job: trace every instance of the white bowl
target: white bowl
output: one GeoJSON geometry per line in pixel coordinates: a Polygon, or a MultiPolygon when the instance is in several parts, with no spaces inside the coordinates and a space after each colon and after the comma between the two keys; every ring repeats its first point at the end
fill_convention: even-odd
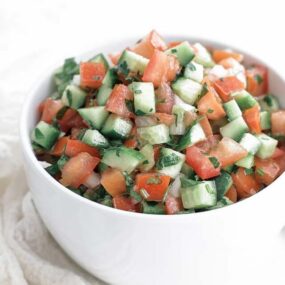
{"type": "MultiPolygon", "coordinates": [[[[266,246],[269,240],[275,239],[285,223],[285,212],[284,208],[285,194],[283,187],[285,180],[284,174],[264,190],[250,198],[225,208],[206,212],[185,215],[161,216],[126,212],[107,207],[88,200],[75,194],[60,184],[43,169],[33,153],[30,141],[30,134],[38,119],[36,108],[45,97],[51,95],[52,87],[52,69],[38,81],[26,100],[21,119],[21,142],[24,159],[25,171],[36,207],[45,224],[53,236],[70,257],[92,274],[110,283],[119,285],[174,284],[178,285],[191,284],[244,284],[249,284],[249,276],[258,272],[258,259],[262,257],[260,249],[266,246]]],[[[267,65],[269,69],[270,90],[279,97],[281,104],[285,105],[285,83],[282,78],[267,65]]],[[[102,51],[110,52],[120,50],[136,41],[125,41],[118,43],[112,43],[104,47],[99,47],[92,51],[92,55],[102,51]]],[[[225,47],[221,44],[204,40],[177,36],[167,38],[167,40],[180,39],[187,39],[191,42],[198,41],[206,45],[216,47],[225,47]]],[[[264,63],[242,51],[247,63],[264,63]]],[[[87,58],[90,53],[78,58],[87,58]]]]}

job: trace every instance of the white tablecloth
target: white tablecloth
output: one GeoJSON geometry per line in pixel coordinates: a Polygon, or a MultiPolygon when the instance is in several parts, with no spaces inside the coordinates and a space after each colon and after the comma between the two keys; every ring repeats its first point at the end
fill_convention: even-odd
{"type": "MultiPolygon", "coordinates": [[[[238,45],[264,58],[285,74],[284,63],[285,44],[280,33],[284,25],[282,1],[204,1],[107,1],[82,0],[78,1],[59,0],[55,1],[47,0],[38,1],[34,0],[19,1],[15,0],[1,0],[0,5],[0,285],[39,285],[64,284],[75,285],[99,284],[96,280],[73,263],[62,251],[47,231],[36,212],[26,185],[18,143],[18,121],[22,103],[29,89],[38,76],[42,72],[53,62],[79,52],[91,49],[97,45],[124,37],[141,37],[154,27],[163,34],[186,34],[224,41],[234,45],[238,45]]],[[[285,256],[279,252],[271,256],[275,267],[280,265],[280,256],[285,256]]],[[[285,284],[278,276],[275,285],[285,284]]],[[[265,211],[270,211],[270,207],[265,211]]]]}

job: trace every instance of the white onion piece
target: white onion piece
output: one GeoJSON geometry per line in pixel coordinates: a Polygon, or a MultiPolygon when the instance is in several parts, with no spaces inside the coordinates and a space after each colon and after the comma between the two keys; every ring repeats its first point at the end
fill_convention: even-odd
{"type": "Polygon", "coordinates": [[[44,168],[46,168],[50,166],[51,166],[51,164],[45,161],[39,161],[40,165],[44,168]]]}
{"type": "Polygon", "coordinates": [[[80,86],[80,75],[78,74],[76,75],[74,75],[72,81],[73,84],[79,86],[80,86]]]}
{"type": "Polygon", "coordinates": [[[157,119],[151,116],[137,116],[135,119],[135,123],[137,127],[145,127],[152,126],[157,124],[157,119]]]}
{"type": "Polygon", "coordinates": [[[172,184],[169,187],[169,192],[172,196],[176,197],[176,198],[181,196],[180,191],[181,186],[180,175],[178,175],[174,180],[172,184]]]}
{"type": "Polygon", "coordinates": [[[176,105],[184,109],[185,111],[194,112],[196,111],[196,108],[193,106],[187,103],[185,103],[182,99],[181,100],[179,96],[175,95],[174,94],[175,104],[176,105]]]}
{"type": "Polygon", "coordinates": [[[100,182],[101,178],[99,174],[94,172],[92,172],[87,178],[85,182],[84,183],[85,186],[89,188],[94,188],[100,185],[100,182]]]}
{"type": "Polygon", "coordinates": [[[218,65],[218,64],[216,65],[212,68],[210,69],[208,73],[208,77],[210,81],[214,81],[220,78],[226,77],[228,76],[228,72],[222,65],[218,65]]]}

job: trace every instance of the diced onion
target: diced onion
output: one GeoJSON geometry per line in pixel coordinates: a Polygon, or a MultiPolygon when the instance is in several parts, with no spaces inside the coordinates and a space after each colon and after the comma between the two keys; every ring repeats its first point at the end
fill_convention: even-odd
{"type": "Polygon", "coordinates": [[[193,106],[184,102],[179,96],[175,95],[174,97],[175,101],[175,105],[176,105],[182,108],[186,111],[190,111],[191,112],[196,111],[196,108],[193,106]]]}
{"type": "Polygon", "coordinates": [[[178,175],[174,180],[172,184],[169,187],[169,193],[173,196],[177,198],[178,197],[180,197],[180,190],[181,186],[180,175],[178,175]]]}
{"type": "Polygon", "coordinates": [[[137,127],[145,127],[152,126],[157,124],[157,119],[151,116],[137,116],[135,119],[135,123],[137,127]]]}
{"type": "Polygon", "coordinates": [[[51,164],[45,161],[39,161],[40,165],[44,168],[46,168],[50,166],[51,166],[51,164]]]}
{"type": "Polygon", "coordinates": [[[78,74],[76,75],[74,75],[72,81],[73,84],[79,86],[80,86],[80,75],[78,74]]]}
{"type": "Polygon", "coordinates": [[[100,182],[101,178],[99,174],[94,172],[92,172],[87,178],[85,182],[84,183],[85,186],[92,189],[93,188],[94,188],[100,185],[100,182]]]}

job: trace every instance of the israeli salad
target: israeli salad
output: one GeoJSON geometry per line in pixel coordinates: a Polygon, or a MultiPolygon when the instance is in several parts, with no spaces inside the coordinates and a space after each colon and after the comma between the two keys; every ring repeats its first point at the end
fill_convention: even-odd
{"type": "Polygon", "coordinates": [[[216,49],[208,48],[199,43],[190,43],[186,41],[167,42],[155,31],[151,31],[148,35],[123,51],[106,56],[101,53],[86,61],[78,62],[73,58],[66,59],[63,65],[54,72],[55,92],[41,103],[38,110],[40,119],[31,136],[34,152],[49,174],[73,192],[95,202],[121,210],[151,214],[184,214],[210,210],[230,205],[255,194],[274,181],[285,169],[285,110],[281,110],[277,98],[269,92],[267,67],[260,65],[243,65],[243,55],[228,49],[216,49]]]}

